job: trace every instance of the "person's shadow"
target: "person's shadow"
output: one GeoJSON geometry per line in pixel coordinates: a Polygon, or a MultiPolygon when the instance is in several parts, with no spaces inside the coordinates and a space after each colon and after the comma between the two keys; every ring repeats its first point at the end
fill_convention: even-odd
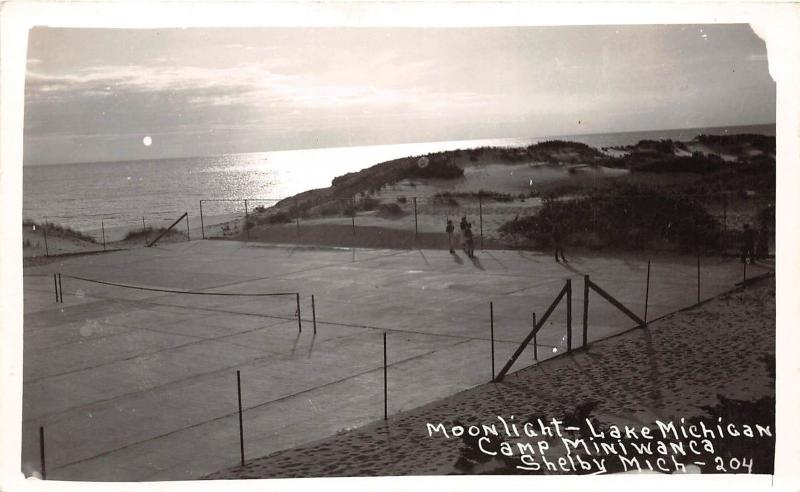
{"type": "Polygon", "coordinates": [[[474,257],[470,258],[472,262],[475,267],[481,270],[485,270],[480,261],[476,256],[472,256],[474,257]]]}
{"type": "Polygon", "coordinates": [[[463,261],[460,257],[457,252],[452,252],[451,255],[456,263],[460,265],[464,264],[463,263],[463,261]]]}

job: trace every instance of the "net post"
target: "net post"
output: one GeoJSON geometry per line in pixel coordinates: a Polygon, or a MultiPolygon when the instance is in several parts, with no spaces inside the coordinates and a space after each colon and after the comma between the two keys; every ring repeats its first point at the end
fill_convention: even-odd
{"type": "Polygon", "coordinates": [[[44,430],[43,426],[39,426],[39,436],[40,458],[40,466],[41,476],[42,480],[46,480],[46,470],[45,451],[45,447],[44,430]]]}
{"type": "Polygon", "coordinates": [[[313,333],[316,334],[316,325],[315,304],[315,298],[313,294],[312,294],[311,298],[312,304],[312,315],[313,329],[313,333]]]}
{"type": "Polygon", "coordinates": [[[199,203],[200,208],[201,228],[201,233],[202,239],[205,239],[204,230],[204,221],[203,210],[202,206],[203,200],[200,200],[199,203]]]}
{"type": "Polygon", "coordinates": [[[58,282],[59,302],[63,304],[63,290],[61,278],[61,273],[58,273],[58,282]]]}
{"type": "Polygon", "coordinates": [[[187,236],[187,241],[190,241],[190,230],[188,216],[188,211],[186,211],[184,215],[185,215],[186,220],[187,236]]]}
{"type": "MultiPolygon", "coordinates": [[[[538,352],[537,333],[534,333],[533,341],[534,343],[534,360],[538,362],[538,352]]],[[[532,330],[535,330],[536,324],[536,314],[534,311],[532,314],[532,330]]]]}
{"type": "Polygon", "coordinates": [[[240,445],[240,461],[242,467],[245,463],[244,450],[243,425],[241,386],[240,370],[237,370],[236,374],[237,376],[237,384],[238,406],[239,429],[240,445]]]}
{"type": "Polygon", "coordinates": [[[384,396],[384,420],[388,420],[388,387],[387,364],[387,334],[385,331],[383,334],[383,356],[384,396]]]}
{"type": "Polygon", "coordinates": [[[491,381],[495,383],[495,374],[496,376],[495,367],[495,359],[494,336],[493,308],[493,302],[490,302],[490,328],[491,350],[491,364],[492,376],[491,381]]]}
{"type": "Polygon", "coordinates": [[[584,293],[583,316],[582,343],[584,348],[588,345],[588,319],[589,297],[589,275],[584,275],[584,293]]]}
{"type": "Polygon", "coordinates": [[[299,292],[297,293],[296,294],[296,308],[298,324],[298,330],[300,334],[302,331],[301,317],[300,300],[299,292]]]}
{"type": "Polygon", "coordinates": [[[105,221],[101,220],[101,227],[103,246],[103,250],[106,251],[106,242],[104,230],[104,222],[105,221]]]}
{"type": "Polygon", "coordinates": [[[647,274],[646,285],[645,300],[644,317],[643,319],[645,327],[647,326],[647,319],[649,299],[650,274],[651,266],[651,262],[652,261],[648,260],[647,267],[647,274]]]}
{"type": "Polygon", "coordinates": [[[572,349],[572,292],[571,279],[566,279],[567,299],[567,354],[571,353],[572,349]]]}

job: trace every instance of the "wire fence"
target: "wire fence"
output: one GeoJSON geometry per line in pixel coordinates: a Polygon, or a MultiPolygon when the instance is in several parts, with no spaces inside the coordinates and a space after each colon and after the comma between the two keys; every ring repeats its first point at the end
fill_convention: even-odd
{"type": "MultiPolygon", "coordinates": [[[[67,308],[99,300],[124,301],[142,329],[179,338],[170,347],[211,343],[216,356],[198,359],[194,351],[181,356],[179,350],[164,359],[164,369],[149,355],[149,369],[160,378],[147,384],[170,385],[194,373],[202,374],[204,392],[193,397],[203,405],[185,407],[186,392],[153,390],[140,397],[136,415],[126,415],[126,426],[120,426],[117,404],[93,409],[92,433],[75,432],[71,425],[28,414],[24,454],[29,461],[41,456],[41,475],[68,479],[71,464],[107,457],[121,442],[132,449],[159,436],[214,423],[214,453],[206,453],[207,439],[191,442],[190,459],[201,463],[205,456],[228,456],[227,467],[274,451],[276,437],[311,418],[329,428],[341,421],[343,427],[355,424],[339,416],[360,416],[357,423],[384,418],[481,383],[503,380],[506,374],[530,365],[584,348],[593,342],[635,328],[642,328],[669,314],[698,304],[734,288],[744,288],[757,276],[771,274],[770,269],[736,261],[697,257],[697,262],[672,263],[640,262],[622,271],[612,270],[530,283],[519,295],[492,295],[466,291],[462,299],[445,302],[429,291],[411,288],[403,305],[371,292],[372,287],[358,285],[302,296],[277,279],[269,282],[278,291],[239,290],[233,287],[193,290],[55,273],[51,287],[57,304],[67,308]],[[179,416],[167,419],[159,417],[164,407],[179,416]],[[166,369],[183,363],[179,378],[166,369]],[[316,401],[325,405],[324,413],[314,407],[316,401]],[[45,426],[49,441],[45,462],[45,426]],[[33,445],[37,427],[39,442],[33,445]]],[[[118,344],[99,345],[84,329],[87,310],[62,310],[62,320],[77,329],[43,330],[37,344],[64,344],[77,340],[94,352],[91,364],[111,363],[121,355],[97,353],[99,347],[112,352],[127,349],[118,344]]],[[[103,397],[115,399],[141,390],[141,383],[116,369],[103,397]]],[[[79,384],[65,402],[52,402],[57,408],[30,410],[44,415],[91,402],[95,391],[82,391],[79,384]]],[[[50,277],[41,277],[41,293],[45,295],[50,277]]],[[[51,360],[55,352],[42,345],[42,355],[51,360]]],[[[98,328],[98,340],[109,335],[98,328]]]]}
{"type": "MultiPolygon", "coordinates": [[[[550,199],[536,194],[512,194],[482,191],[455,191],[413,196],[390,190],[372,194],[362,194],[348,198],[283,199],[200,200],[202,238],[222,238],[257,241],[394,248],[441,248],[463,245],[465,235],[462,224],[467,223],[477,249],[538,248],[549,246],[549,234],[539,234],[534,231],[514,233],[514,222],[536,215],[550,199]],[[453,221],[454,231],[452,239],[446,234],[448,221],[453,221]]],[[[768,236],[773,251],[775,196],[762,194],[703,193],[682,195],[652,214],[664,225],[660,233],[647,236],[651,216],[641,223],[624,224],[637,208],[644,208],[649,195],[643,195],[641,200],[628,196],[629,203],[616,206],[622,209],[616,218],[631,236],[622,241],[630,247],[647,240],[651,243],[679,242],[682,248],[711,250],[724,255],[737,255],[740,248],[745,224],[750,224],[768,236]],[[701,218],[693,215],[702,209],[714,223],[713,230],[701,218]],[[710,238],[714,247],[698,244],[710,238]],[[694,210],[677,205],[686,200],[694,210]]],[[[592,200],[583,200],[585,210],[573,210],[570,216],[561,217],[566,226],[582,219],[585,224],[568,233],[565,241],[568,245],[594,248],[603,246],[597,232],[604,233],[602,212],[592,200]]],[[[580,200],[582,195],[556,197],[557,202],[580,200]]]]}
{"type": "Polygon", "coordinates": [[[36,219],[24,219],[23,224],[23,253],[25,257],[56,256],[67,254],[99,252],[147,246],[158,237],[160,242],[189,241],[192,237],[188,215],[183,217],[184,212],[167,211],[135,217],[110,214],[106,215],[77,216],[46,216],[36,219]],[[180,225],[174,223],[179,216],[185,219],[185,224],[180,225]]]}
{"type": "MultiPolygon", "coordinates": [[[[476,249],[545,248],[550,246],[549,234],[529,230],[515,231],[515,224],[536,215],[550,199],[535,193],[510,194],[486,191],[447,191],[429,195],[407,194],[405,189],[390,189],[371,194],[367,193],[345,198],[290,198],[202,199],[196,212],[162,211],[138,217],[104,214],[85,216],[49,216],[23,222],[23,250],[26,257],[102,251],[144,246],[167,229],[183,213],[187,214],[185,224],[171,229],[159,242],[211,239],[390,248],[464,248],[466,235],[462,224],[468,225],[476,249]],[[446,233],[449,220],[455,228],[451,237],[446,233]]],[[[715,224],[714,231],[687,228],[702,227],[681,207],[661,207],[656,215],[665,225],[658,237],[648,236],[650,243],[676,241],[676,231],[682,231],[681,247],[710,234],[713,238],[715,252],[724,255],[739,254],[745,224],[750,224],[767,238],[767,251],[774,251],[775,196],[767,194],[700,193],[679,195],[704,210],[715,224]]],[[[594,201],[584,200],[584,209],[574,210],[563,220],[567,223],[583,220],[585,224],[565,236],[568,246],[602,248],[603,221],[609,219],[594,201]]],[[[650,225],[631,223],[626,226],[624,243],[635,247],[638,242],[644,250],[644,234],[650,225]]],[[[629,211],[622,211],[615,220],[625,224],[626,216],[642,204],[630,197],[629,211]]],[[[555,197],[556,202],[580,200],[582,195],[555,197]]]]}

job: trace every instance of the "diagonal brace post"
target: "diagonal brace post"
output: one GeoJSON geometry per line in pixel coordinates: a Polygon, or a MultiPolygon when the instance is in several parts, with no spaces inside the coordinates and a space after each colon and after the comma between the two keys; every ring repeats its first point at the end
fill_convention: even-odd
{"type": "Polygon", "coordinates": [[[521,354],[533,338],[544,325],[549,317],[558,305],[564,296],[568,293],[569,286],[566,282],[565,285],[542,317],[522,342],[508,362],[495,377],[495,382],[500,382],[511,368],[521,354]]]}
{"type": "Polygon", "coordinates": [[[608,293],[601,288],[587,277],[586,281],[588,286],[625,314],[630,318],[644,328],[645,324],[643,320],[608,293]]]}

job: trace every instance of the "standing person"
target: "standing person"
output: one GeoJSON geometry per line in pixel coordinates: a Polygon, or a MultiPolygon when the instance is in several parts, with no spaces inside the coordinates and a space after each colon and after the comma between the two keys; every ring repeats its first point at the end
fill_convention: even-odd
{"type": "Polygon", "coordinates": [[[554,249],[554,254],[555,260],[558,264],[560,262],[559,257],[559,253],[564,264],[568,262],[564,255],[563,244],[563,238],[562,234],[561,225],[556,217],[551,220],[551,230],[552,238],[554,249]]]}
{"type": "Polygon", "coordinates": [[[474,241],[470,223],[467,223],[464,233],[465,237],[465,244],[466,252],[469,258],[474,258],[474,241]]]}
{"type": "Polygon", "coordinates": [[[461,218],[460,225],[460,232],[462,248],[466,251],[466,230],[468,226],[468,223],[465,215],[461,218]]]}
{"type": "Polygon", "coordinates": [[[749,258],[751,264],[755,264],[755,250],[756,232],[749,224],[745,224],[742,236],[742,242],[741,259],[742,263],[746,263],[749,258]]]}
{"type": "Polygon", "coordinates": [[[447,221],[446,230],[447,235],[448,233],[449,250],[452,255],[454,253],[453,242],[453,238],[454,226],[452,220],[448,219],[447,221]]]}

